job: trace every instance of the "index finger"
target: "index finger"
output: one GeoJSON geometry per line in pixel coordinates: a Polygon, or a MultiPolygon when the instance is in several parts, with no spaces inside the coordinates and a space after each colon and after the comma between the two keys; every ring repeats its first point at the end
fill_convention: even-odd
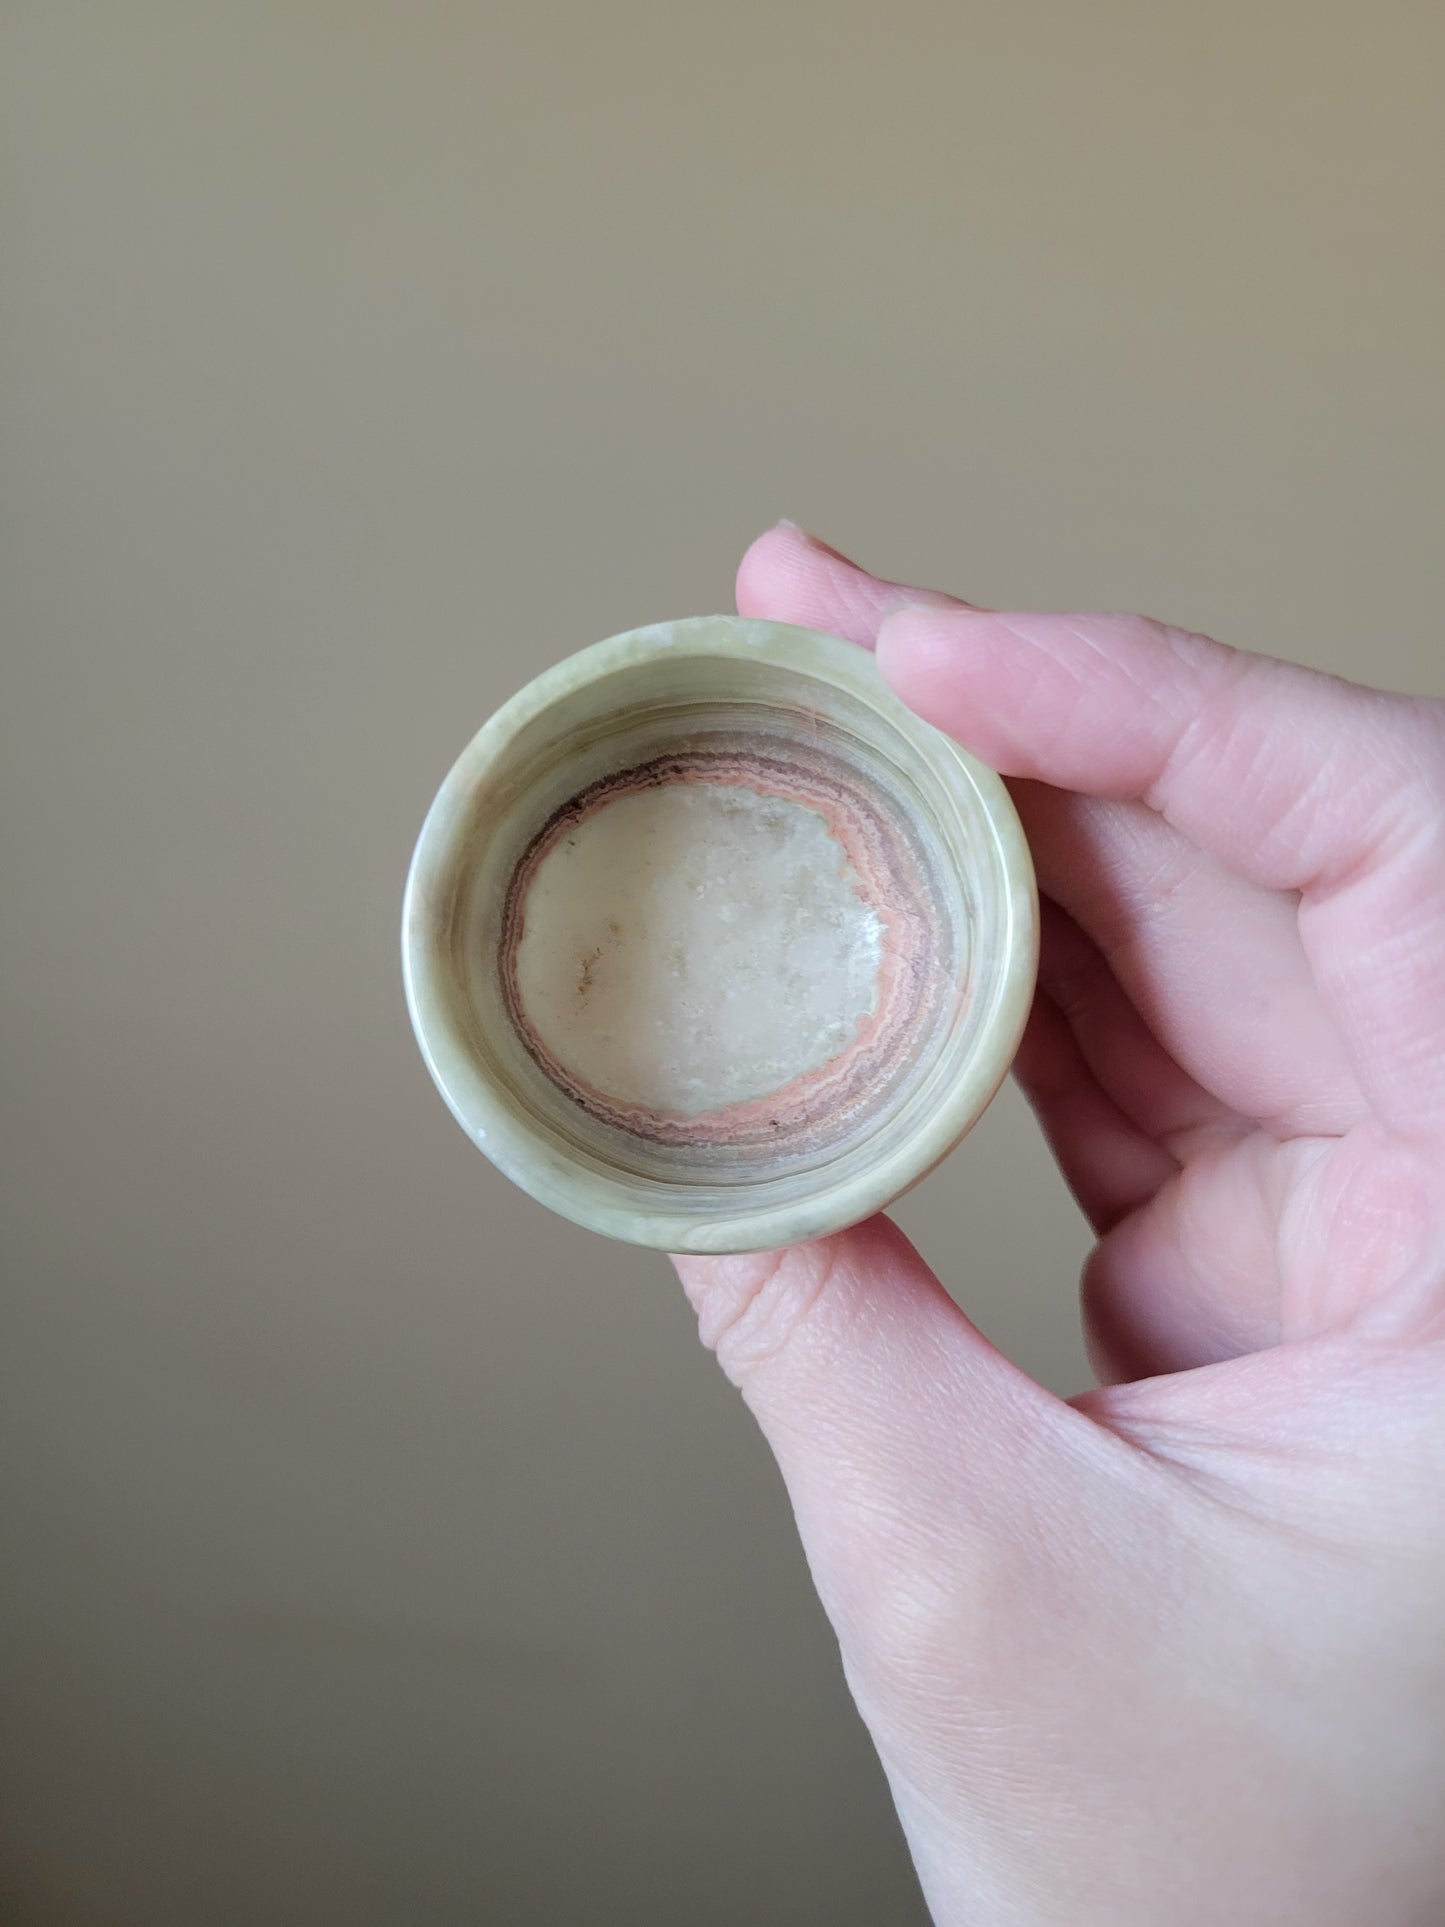
{"type": "Polygon", "coordinates": [[[1382,1119],[1401,1130],[1445,1129],[1445,834],[1445,733],[1438,707],[1370,690],[1133,616],[996,613],[967,609],[905,608],[885,617],[877,642],[880,665],[905,702],[1003,772],[1096,796],[1140,800],[1236,872],[1268,887],[1300,894],[1299,930],[1322,995],[1347,1042],[1360,1082],[1382,1119]]]}

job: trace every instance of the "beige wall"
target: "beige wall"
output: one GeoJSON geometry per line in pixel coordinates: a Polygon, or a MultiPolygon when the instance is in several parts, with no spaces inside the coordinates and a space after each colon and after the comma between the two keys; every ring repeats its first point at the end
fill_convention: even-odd
{"type": "MultiPolygon", "coordinates": [[[[7,1121],[0,1917],[21,1927],[446,1927],[474,1923],[909,1923],[921,1918],[878,1772],[850,1712],[766,1454],[696,1341],[665,1264],[550,1221],[480,1160],[431,1091],[405,1025],[395,953],[401,876],[426,801],[471,729],[536,667],[617,628],[727,604],[733,560],[755,529],[786,513],[887,569],[1006,604],[1130,605],[1402,687],[1439,683],[1441,9],[1427,0],[954,4],[519,0],[506,4],[14,0],[3,12],[3,385],[7,1121]]],[[[901,1215],[988,1331],[1056,1387],[1082,1384],[1072,1287],[1086,1238],[1012,1096],[901,1215]]]]}

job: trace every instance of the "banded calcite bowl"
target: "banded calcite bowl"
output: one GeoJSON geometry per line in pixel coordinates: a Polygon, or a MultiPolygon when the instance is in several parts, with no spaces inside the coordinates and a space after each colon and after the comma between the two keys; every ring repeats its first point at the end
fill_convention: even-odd
{"type": "Polygon", "coordinates": [[[894,698],[869,654],[835,638],[779,624],[716,615],[657,625],[597,643],[540,675],[486,723],[455,765],[429,811],[410,868],[403,917],[403,971],[413,1027],[432,1076],[459,1123],[504,1174],[563,1216],[618,1239],[672,1250],[723,1252],[780,1247],[858,1222],[900,1195],[956,1145],[996,1092],[1016,1049],[1032,995],[1037,957],[1037,898],[1025,838],[1001,780],[894,698]]]}

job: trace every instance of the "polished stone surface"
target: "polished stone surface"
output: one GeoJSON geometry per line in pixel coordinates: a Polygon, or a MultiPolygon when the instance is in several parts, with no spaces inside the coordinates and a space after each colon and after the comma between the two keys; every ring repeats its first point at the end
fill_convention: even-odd
{"type": "MultiPolygon", "coordinates": [[[[406,898],[404,944],[408,997],[418,1037],[437,1084],[463,1127],[503,1171],[553,1209],[616,1238],[673,1249],[737,1250],[786,1244],[855,1222],[890,1202],[943,1156],[976,1119],[1007,1070],[1029,1005],[1036,963],[1037,915],[1031,861],[1001,780],[897,702],[868,654],[827,635],[723,615],[632,631],[568,658],[524,689],[483,727],[443,785],[419,839],[406,898]],[[639,879],[624,868],[610,886],[598,869],[597,829],[610,812],[685,786],[771,801],[812,818],[828,862],[855,881],[830,905],[813,890],[812,922],[773,873],[767,899],[732,905],[765,940],[810,960],[806,970],[775,964],[796,1002],[791,1024],[762,1026],[728,1066],[716,1011],[670,1004],[672,1029],[643,1065],[647,1001],[667,994],[669,956],[725,1000],[746,964],[718,922],[692,925],[692,949],[679,941],[679,898],[661,925],[654,876],[646,915],[673,934],[649,952],[646,921],[630,953],[622,916],[637,920],[639,879]],[[828,935],[848,899],[878,933],[874,980],[863,997],[828,935]],[[838,996],[857,1005],[851,1025],[838,1030],[838,996]],[[779,1054],[776,1037],[791,1028],[797,1049],[779,1054]]],[[[666,891],[696,890],[707,864],[729,863],[738,889],[747,861],[713,849],[698,822],[666,891]]]]}

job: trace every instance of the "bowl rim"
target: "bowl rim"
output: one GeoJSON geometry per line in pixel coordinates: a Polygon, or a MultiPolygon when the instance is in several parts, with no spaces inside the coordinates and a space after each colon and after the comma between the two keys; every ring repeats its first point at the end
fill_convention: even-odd
{"type": "Polygon", "coordinates": [[[903,1195],[957,1145],[997,1093],[1016,1053],[1033,995],[1038,953],[1038,891],[1024,831],[1002,778],[894,697],[870,652],[830,635],[781,623],[729,616],[699,616],[629,630],[589,646],[544,670],[503,704],[464,747],[427,812],[409,865],[402,916],[402,972],[407,1007],[420,1051],[435,1084],[458,1123],[501,1171],[536,1200],[576,1224],[631,1244],[679,1252],[737,1252],[776,1248],[816,1238],[862,1221],[903,1195]],[[769,664],[832,684],[879,712],[924,755],[952,792],[972,789],[992,829],[1004,881],[1002,931],[1006,963],[999,970],[975,1051],[935,1109],[876,1165],[828,1182],[784,1201],[749,1205],[742,1186],[733,1210],[649,1207],[621,1195],[621,1182],[572,1162],[519,1115],[458,1030],[447,941],[450,922],[436,908],[456,871],[470,827],[472,798],[520,732],[554,704],[664,655],[745,661],[765,657],[769,664]]]}

